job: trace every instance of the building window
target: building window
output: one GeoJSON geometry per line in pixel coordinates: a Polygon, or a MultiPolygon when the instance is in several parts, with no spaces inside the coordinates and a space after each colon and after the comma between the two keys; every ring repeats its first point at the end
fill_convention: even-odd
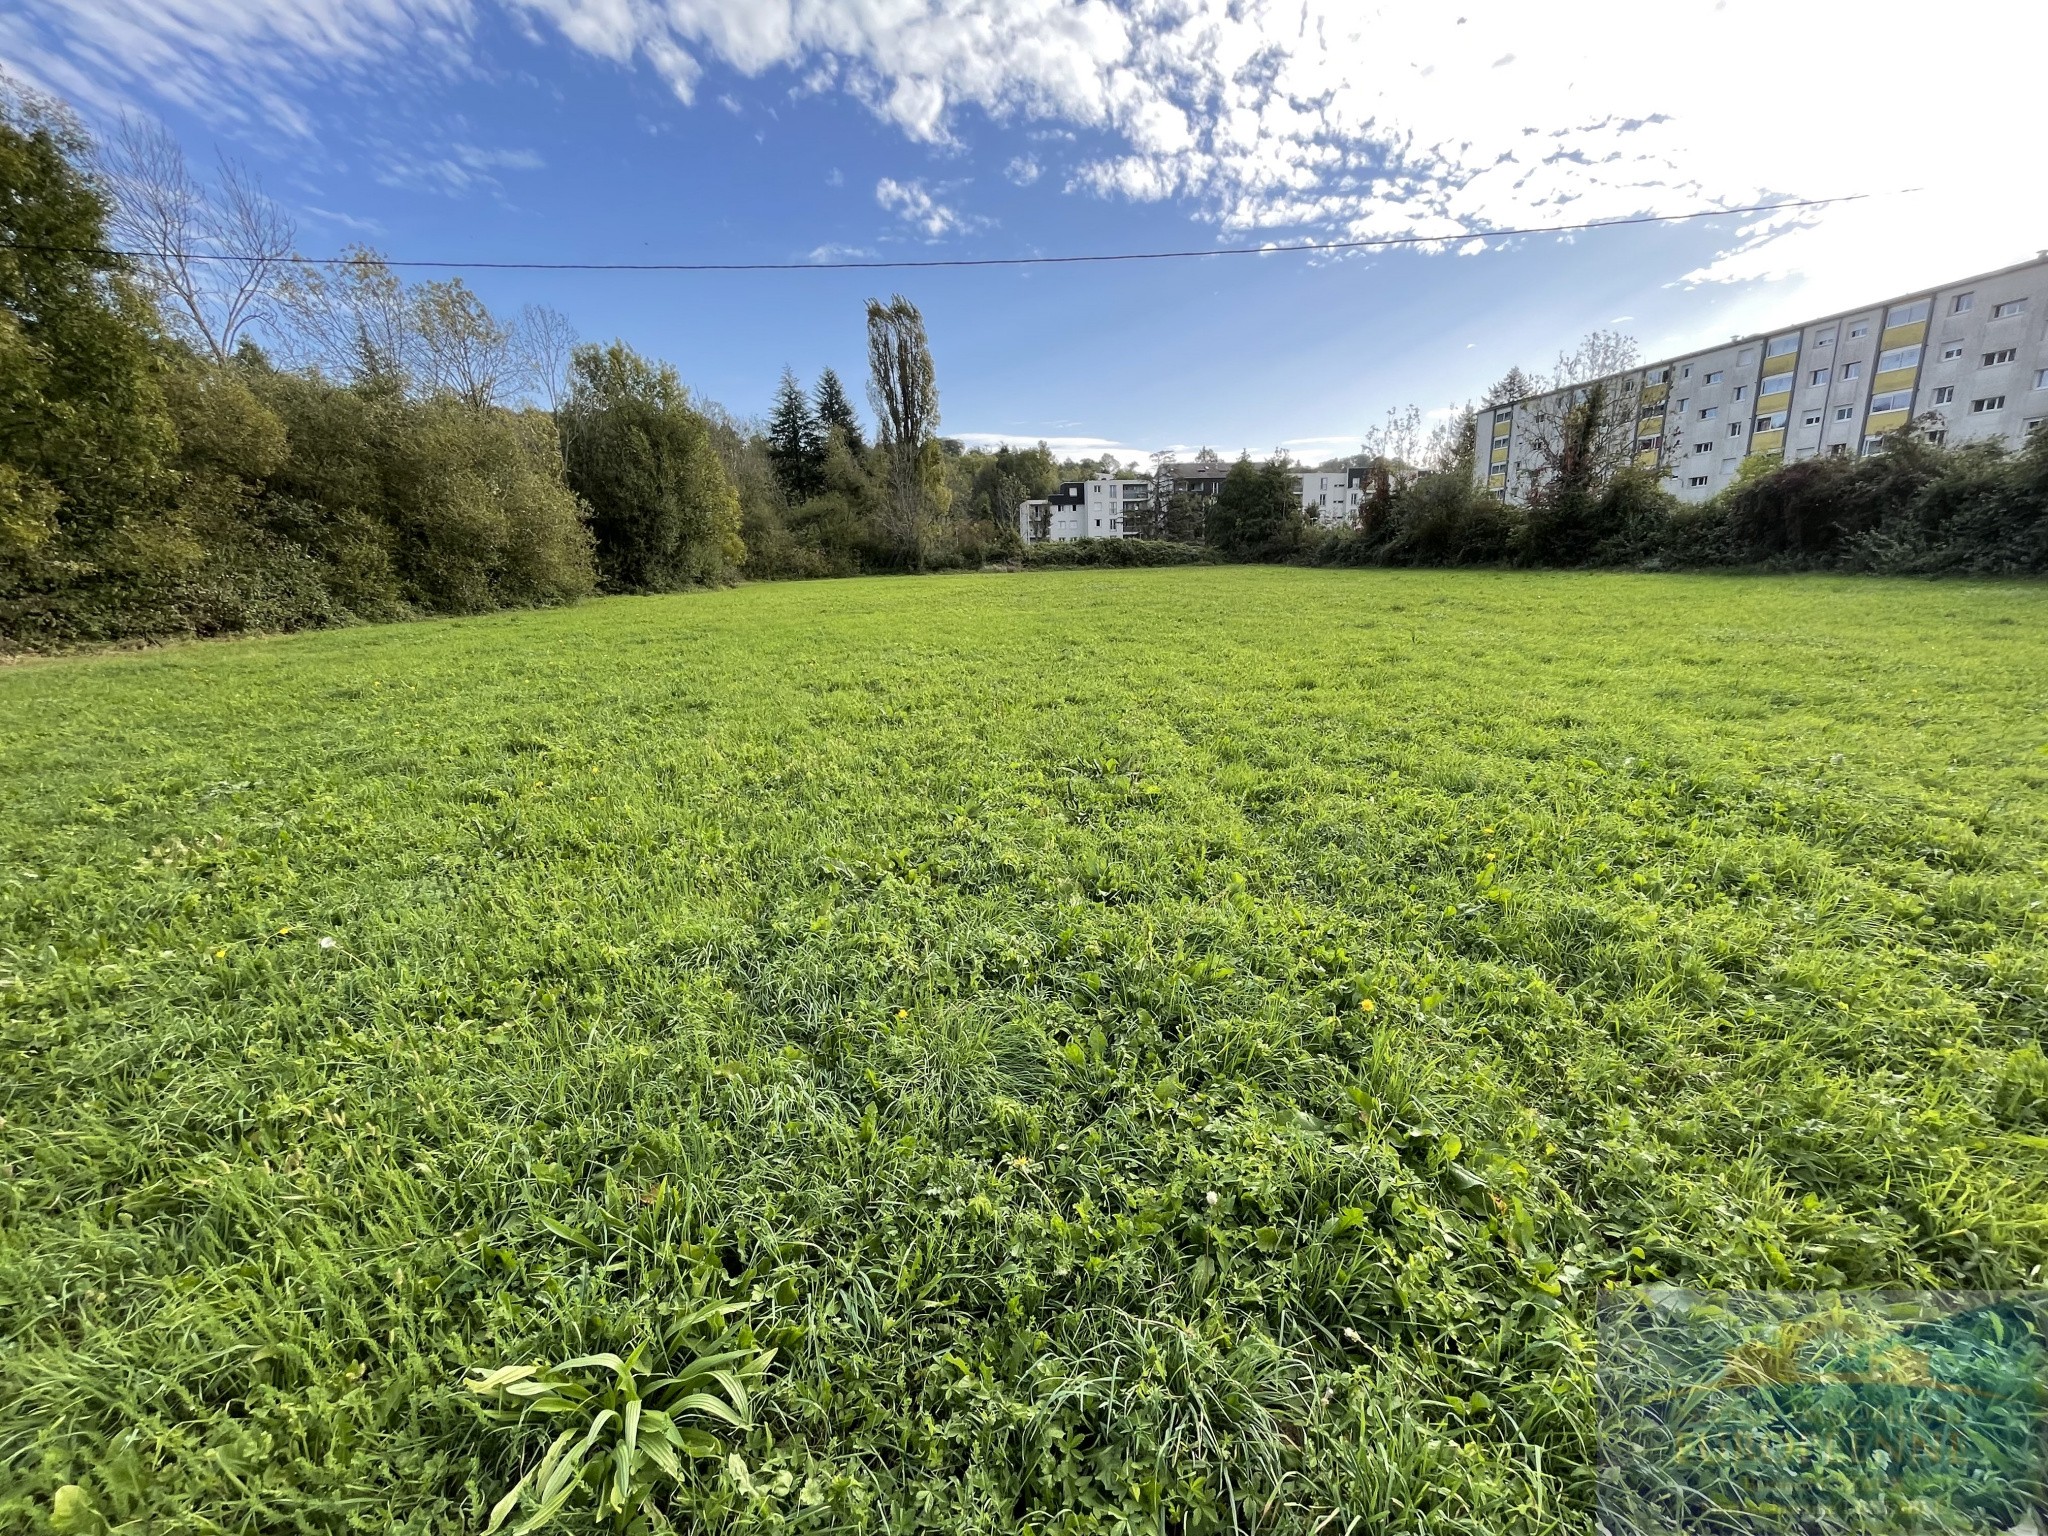
{"type": "Polygon", "coordinates": [[[1862,366],[1861,361],[1852,361],[1841,365],[1841,377],[1845,382],[1855,380],[1861,376],[1862,366]]]}
{"type": "Polygon", "coordinates": [[[1686,410],[1689,404],[1689,397],[1682,397],[1677,400],[1675,408],[1677,414],[1682,415],[1686,410]]]}
{"type": "Polygon", "coordinates": [[[1652,384],[1668,383],[1671,370],[1667,367],[1653,370],[1647,375],[1648,382],[1652,384]]]}
{"type": "Polygon", "coordinates": [[[1974,307],[1974,292],[1965,292],[1954,297],[1949,313],[1954,314],[1966,313],[1974,307]]]}
{"type": "Polygon", "coordinates": [[[1963,355],[1964,347],[1960,341],[1946,344],[1941,354],[1941,361],[1947,361],[1958,359],[1963,355]]]}
{"type": "Polygon", "coordinates": [[[1878,371],[1885,371],[1916,366],[1920,360],[1922,349],[1918,344],[1889,350],[1881,353],[1876,364],[1878,371]]]}
{"type": "Polygon", "coordinates": [[[2033,379],[2033,389],[2048,389],[2048,368],[2044,368],[2037,371],[2033,379]]]}
{"type": "Polygon", "coordinates": [[[1849,339],[1858,339],[1868,335],[1869,327],[1866,323],[1853,326],[1849,332],[1849,339]]]}
{"type": "Polygon", "coordinates": [[[1845,457],[1847,453],[1847,443],[1834,443],[1827,446],[1827,457],[1845,457]]]}
{"type": "Polygon", "coordinates": [[[1684,365],[1681,370],[1681,379],[1689,379],[1692,374],[1692,369],[1691,365],[1684,365]]]}
{"type": "Polygon", "coordinates": [[[1739,385],[1735,387],[1733,398],[1738,402],[1746,399],[1748,392],[1748,386],[1744,385],[1739,385]]]}
{"type": "Polygon", "coordinates": [[[1689,488],[1705,488],[1709,483],[1709,476],[1702,475],[1688,477],[1687,484],[1689,488]]]}
{"type": "Polygon", "coordinates": [[[1726,474],[1733,473],[1739,464],[1739,460],[1735,458],[1724,458],[1721,462],[1721,473],[1726,474]]]}
{"type": "Polygon", "coordinates": [[[1932,396],[1931,403],[1938,406],[1952,403],[1955,395],[1955,386],[1940,386],[1935,389],[1932,396]]]}
{"type": "Polygon", "coordinates": [[[1917,323],[1927,319],[1930,312],[1930,301],[1922,300],[1910,304],[1896,306],[1888,311],[1886,323],[1888,327],[1917,323]]]}
{"type": "Polygon", "coordinates": [[[1814,341],[1815,348],[1831,346],[1834,342],[1836,335],[1835,329],[1831,328],[1823,332],[1817,334],[1814,341]]]}
{"type": "Polygon", "coordinates": [[[1992,311],[1991,318],[1995,320],[2017,316],[2024,313],[2028,302],[2027,298],[2020,298],[1996,305],[1992,311]]]}
{"type": "Polygon", "coordinates": [[[2016,360],[2017,348],[2004,348],[1983,354],[1980,366],[1989,367],[2008,364],[2016,360]]]}
{"type": "Polygon", "coordinates": [[[2006,399],[2004,394],[1972,400],[1971,411],[1974,415],[1999,411],[2005,407],[2006,399]]]}
{"type": "Polygon", "coordinates": [[[1703,421],[1710,421],[1718,418],[1718,407],[1704,407],[1699,412],[1699,419],[1703,421]]]}
{"type": "Polygon", "coordinates": [[[1738,367],[1748,367],[1754,360],[1754,349],[1746,348],[1740,351],[1738,355],[1738,367]]]}
{"type": "Polygon", "coordinates": [[[1926,430],[1922,435],[1925,441],[1936,446],[1945,443],[1947,434],[1945,429],[1939,428],[1926,430]]]}
{"type": "Polygon", "coordinates": [[[1866,455],[1873,453],[1883,444],[1886,434],[1873,434],[1864,437],[1861,447],[1861,452],[1866,455]]]}
{"type": "Polygon", "coordinates": [[[1732,438],[1740,438],[1744,432],[1743,422],[1731,422],[1727,429],[1727,435],[1732,438]]]}
{"type": "Polygon", "coordinates": [[[1719,384],[1723,378],[1723,371],[1717,370],[1708,372],[1705,376],[1703,382],[1708,385],[1719,384]]]}
{"type": "Polygon", "coordinates": [[[1771,339],[1766,345],[1765,355],[1768,359],[1798,351],[1800,337],[1796,334],[1771,339]]]}
{"type": "Polygon", "coordinates": [[[1847,421],[1853,419],[1855,411],[1854,405],[1842,405],[1835,408],[1834,417],[1835,421],[1847,421]]]}
{"type": "Polygon", "coordinates": [[[1912,390],[1900,390],[1877,394],[1872,397],[1869,408],[1872,413],[1909,409],[1912,401],[1912,390]]]}
{"type": "Polygon", "coordinates": [[[1693,452],[1697,455],[1711,452],[1714,444],[1709,440],[1703,440],[1693,444],[1693,452]]]}
{"type": "Polygon", "coordinates": [[[1794,376],[1788,372],[1765,379],[1760,387],[1760,395],[1789,392],[1794,381],[1794,376]]]}
{"type": "Polygon", "coordinates": [[[2023,431],[2029,434],[2048,425],[2048,417],[2027,419],[2023,424],[2023,431]]]}
{"type": "Polygon", "coordinates": [[[1802,420],[1802,425],[1808,427],[1817,426],[1822,423],[1823,413],[1818,410],[1812,410],[1805,413],[1802,420]]]}
{"type": "Polygon", "coordinates": [[[1827,368],[1820,368],[1811,371],[1809,382],[1811,386],[1824,386],[1830,381],[1831,370],[1827,368]]]}
{"type": "Polygon", "coordinates": [[[1661,439],[1655,436],[1638,438],[1638,450],[1645,452],[1653,450],[1659,446],[1661,439]]]}

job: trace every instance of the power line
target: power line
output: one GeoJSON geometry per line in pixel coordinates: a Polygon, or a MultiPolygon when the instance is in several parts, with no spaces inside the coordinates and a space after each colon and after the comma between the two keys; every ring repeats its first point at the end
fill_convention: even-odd
{"type": "Polygon", "coordinates": [[[1847,195],[1538,227],[1478,230],[1446,235],[1409,235],[1357,240],[1179,250],[1036,256],[780,262],[564,262],[472,260],[385,259],[372,256],[313,257],[137,250],[8,243],[3,248],[27,252],[125,258],[345,267],[356,266],[438,270],[685,273],[785,272],[1020,267],[1160,261],[1215,257],[1315,254],[1463,241],[1547,235],[1822,207],[1865,200],[1873,193],[1847,195]]]}

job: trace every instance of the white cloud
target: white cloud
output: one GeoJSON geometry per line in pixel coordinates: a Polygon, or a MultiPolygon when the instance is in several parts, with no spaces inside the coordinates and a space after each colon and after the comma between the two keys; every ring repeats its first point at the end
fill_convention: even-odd
{"type": "Polygon", "coordinates": [[[837,243],[824,243],[806,253],[805,260],[815,263],[828,263],[844,261],[873,259],[877,253],[873,248],[837,243]]]}
{"type": "Polygon", "coordinates": [[[500,186],[498,171],[531,171],[541,169],[546,162],[531,150],[489,149],[458,142],[439,153],[393,152],[386,156],[376,175],[386,185],[458,195],[481,189],[494,189],[500,186]]]}
{"type": "Polygon", "coordinates": [[[1035,157],[1026,155],[1013,158],[1006,169],[1005,175],[1015,184],[1021,186],[1030,186],[1039,179],[1042,169],[1035,157]]]}
{"type": "Polygon", "coordinates": [[[885,176],[877,182],[876,202],[919,229],[929,238],[936,239],[944,235],[977,227],[983,221],[965,217],[935,199],[920,179],[901,183],[885,176]]]}
{"type": "Polygon", "coordinates": [[[391,69],[394,65],[433,69],[465,60],[476,18],[474,0],[19,0],[17,14],[0,18],[0,61],[103,109],[147,96],[234,123],[257,123],[303,137],[313,128],[299,100],[304,80],[391,69]]]}
{"type": "Polygon", "coordinates": [[[1749,221],[1684,282],[1722,282],[1806,274],[1807,304],[1846,303],[2026,255],[2043,242],[2038,212],[2011,169],[2040,132],[2024,66],[2048,39],[2048,15],[2035,0],[1986,0],[1970,13],[1969,34],[1992,47],[1969,68],[1911,70],[1906,31],[1837,7],[1722,0],[1675,54],[1634,0],[1580,0],[1567,13],[1500,0],[1461,0],[1458,6],[1365,7],[1351,0],[199,0],[18,0],[0,23],[0,57],[61,89],[161,97],[201,111],[308,133],[301,84],[309,78],[463,66],[486,14],[508,13],[594,56],[653,70],[687,103],[711,66],[753,77],[785,70],[796,90],[845,92],[914,141],[951,145],[962,112],[979,111],[1042,138],[1086,145],[1066,184],[1116,200],[1185,199],[1228,238],[1252,232],[1351,238],[1423,237],[1450,251],[1500,245],[1499,230],[1916,185],[1927,192],[1749,221]],[[1864,106],[1872,79],[1897,83],[1881,108],[1864,106]]]}

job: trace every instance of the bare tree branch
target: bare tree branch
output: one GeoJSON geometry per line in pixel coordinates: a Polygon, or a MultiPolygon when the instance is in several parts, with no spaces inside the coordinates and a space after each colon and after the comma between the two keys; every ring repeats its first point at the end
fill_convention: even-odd
{"type": "Polygon", "coordinates": [[[289,216],[263,193],[259,183],[244,166],[222,159],[214,187],[205,187],[192,175],[179,144],[160,123],[125,117],[116,130],[105,168],[116,195],[111,230],[120,246],[136,252],[139,269],[159,298],[175,334],[216,361],[226,362],[247,330],[273,322],[280,290],[288,271],[295,231],[289,216]]]}
{"type": "Polygon", "coordinates": [[[292,263],[280,285],[280,299],[287,322],[279,328],[289,362],[360,384],[379,381],[402,392],[412,389],[422,370],[410,294],[376,251],[358,244],[344,249],[344,262],[328,269],[309,263],[292,263]]]}
{"type": "Polygon", "coordinates": [[[558,411],[566,393],[569,364],[578,336],[568,316],[545,305],[529,304],[523,308],[517,328],[516,343],[521,354],[526,383],[552,414],[558,411]]]}

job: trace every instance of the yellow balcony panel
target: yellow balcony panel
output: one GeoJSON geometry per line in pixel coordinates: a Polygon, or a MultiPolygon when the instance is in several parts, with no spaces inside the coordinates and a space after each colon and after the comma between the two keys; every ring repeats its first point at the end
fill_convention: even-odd
{"type": "Polygon", "coordinates": [[[1659,461],[1659,451],[1653,448],[1641,450],[1636,454],[1634,463],[1639,467],[1648,468],[1654,468],[1659,461]]]}
{"type": "Polygon", "coordinates": [[[1498,488],[1505,485],[1507,477],[1505,470],[1497,470],[1489,475],[1488,484],[1490,488],[1498,488]]]}
{"type": "Polygon", "coordinates": [[[1871,414],[1867,419],[1865,429],[1866,434],[1878,434],[1894,430],[1904,425],[1909,418],[1909,412],[1905,410],[1891,410],[1871,414]]]}
{"type": "Polygon", "coordinates": [[[1669,390],[1669,385],[1665,383],[1647,385],[1642,392],[1642,400],[1645,405],[1660,405],[1668,398],[1669,390]]]}
{"type": "Polygon", "coordinates": [[[1491,462],[1496,465],[1505,463],[1509,455],[1509,451],[1505,442],[1494,446],[1491,455],[1491,462]]]}
{"type": "Polygon", "coordinates": [[[1927,321],[1888,327],[1883,331],[1879,345],[1880,350],[1888,350],[1894,347],[1924,342],[1928,331],[1927,321]]]}
{"type": "Polygon", "coordinates": [[[1798,359],[1798,352],[1792,352],[1765,359],[1762,366],[1762,376],[1768,378],[1776,375],[1790,373],[1796,370],[1798,359]]]}
{"type": "Polygon", "coordinates": [[[1659,414],[1646,417],[1639,421],[1637,428],[1638,436],[1648,436],[1657,435],[1661,432],[1664,418],[1659,414]]]}
{"type": "Polygon", "coordinates": [[[1782,454],[1785,435],[1784,429],[1757,432],[1751,437],[1750,454],[1775,453],[1782,454]]]}
{"type": "Polygon", "coordinates": [[[1913,385],[1917,371],[1915,366],[1881,371],[1874,376],[1871,386],[1873,393],[1881,393],[1892,390],[1909,388],[1913,385]]]}

